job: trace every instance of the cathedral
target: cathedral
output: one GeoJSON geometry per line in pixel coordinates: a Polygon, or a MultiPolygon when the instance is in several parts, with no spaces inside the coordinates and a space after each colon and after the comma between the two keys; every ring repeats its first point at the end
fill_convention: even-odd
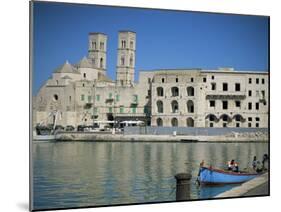
{"type": "Polygon", "coordinates": [[[237,71],[232,68],[220,68],[216,70],[190,69],[165,69],[145,70],[139,71],[139,81],[135,82],[136,33],[131,31],[119,31],[118,38],[118,49],[116,69],[116,80],[110,79],[107,75],[107,35],[102,33],[89,33],[88,55],[75,64],[71,64],[67,61],[55,70],[36,95],[33,107],[33,126],[53,124],[55,120],[56,125],[76,127],[80,125],[91,126],[95,123],[100,123],[100,128],[105,122],[140,121],[147,126],[196,127],[233,127],[256,128],[268,128],[268,72],[241,70],[237,71]]]}

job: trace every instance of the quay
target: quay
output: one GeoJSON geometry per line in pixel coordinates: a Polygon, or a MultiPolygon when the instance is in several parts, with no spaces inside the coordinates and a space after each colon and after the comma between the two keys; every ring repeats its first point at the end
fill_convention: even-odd
{"type": "Polygon", "coordinates": [[[58,132],[55,136],[55,141],[94,141],[123,142],[268,142],[268,136],[235,136],[229,137],[224,135],[206,136],[208,135],[154,135],[128,134],[130,135],[122,134],[96,133],[95,132],[58,132]]]}
{"type": "Polygon", "coordinates": [[[265,196],[269,195],[269,186],[268,173],[266,173],[253,179],[247,182],[246,182],[239,186],[231,189],[216,196],[214,197],[217,198],[238,197],[240,197],[245,196],[243,197],[250,196],[265,196]]]}

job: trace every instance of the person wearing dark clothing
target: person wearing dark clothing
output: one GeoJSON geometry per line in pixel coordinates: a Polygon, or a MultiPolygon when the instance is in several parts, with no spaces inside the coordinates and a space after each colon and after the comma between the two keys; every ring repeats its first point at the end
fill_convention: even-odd
{"type": "Polygon", "coordinates": [[[264,154],[263,157],[262,163],[262,167],[263,171],[267,171],[268,169],[269,158],[267,154],[264,154]]]}
{"type": "Polygon", "coordinates": [[[252,162],[252,167],[255,171],[256,170],[257,162],[257,157],[255,155],[252,162]]]}

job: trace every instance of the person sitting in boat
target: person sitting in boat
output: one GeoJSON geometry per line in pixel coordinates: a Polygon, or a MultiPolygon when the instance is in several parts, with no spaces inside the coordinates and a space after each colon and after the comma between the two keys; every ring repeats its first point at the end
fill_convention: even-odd
{"type": "Polygon", "coordinates": [[[256,170],[257,162],[257,157],[255,155],[252,162],[252,167],[255,171],[256,170]]]}
{"type": "Polygon", "coordinates": [[[233,171],[234,170],[235,162],[233,159],[232,160],[228,162],[228,169],[229,171],[233,171]]]}
{"type": "Polygon", "coordinates": [[[234,165],[234,167],[232,171],[235,172],[239,172],[239,167],[237,162],[235,162],[234,165]]]}
{"type": "Polygon", "coordinates": [[[257,173],[259,173],[263,171],[262,165],[260,161],[257,161],[256,169],[255,169],[257,173]]]}

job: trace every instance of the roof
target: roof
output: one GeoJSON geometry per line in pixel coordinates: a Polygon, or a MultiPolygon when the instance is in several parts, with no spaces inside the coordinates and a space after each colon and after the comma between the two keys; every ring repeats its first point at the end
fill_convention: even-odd
{"type": "Polygon", "coordinates": [[[136,34],[136,32],[129,30],[119,30],[119,33],[132,33],[136,34]]]}
{"type": "Polygon", "coordinates": [[[67,75],[66,74],[63,78],[62,76],[62,79],[73,79],[67,75]]]}
{"type": "Polygon", "coordinates": [[[102,82],[100,81],[107,82],[114,82],[105,75],[101,73],[98,73],[98,81],[102,82]]]}
{"type": "Polygon", "coordinates": [[[80,68],[94,68],[92,63],[88,58],[84,56],[78,63],[77,66],[80,68]]]}
{"type": "Polygon", "coordinates": [[[90,32],[89,35],[101,35],[108,36],[104,33],[98,32],[90,32]]]}
{"type": "Polygon", "coordinates": [[[57,68],[54,72],[57,73],[69,73],[76,74],[80,74],[78,70],[74,67],[73,67],[67,60],[64,64],[57,68]]]}

